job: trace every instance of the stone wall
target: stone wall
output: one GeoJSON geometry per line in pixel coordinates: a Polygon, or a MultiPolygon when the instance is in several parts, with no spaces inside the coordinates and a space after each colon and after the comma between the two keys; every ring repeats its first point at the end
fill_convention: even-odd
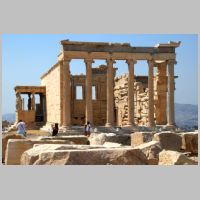
{"type": "Polygon", "coordinates": [[[58,62],[46,75],[42,77],[41,81],[41,85],[44,86],[46,86],[46,103],[47,119],[47,123],[61,123],[61,92],[60,87],[61,89],[60,82],[60,65],[58,62]]]}
{"type": "MultiPolygon", "coordinates": [[[[106,121],[106,77],[107,67],[103,65],[100,66],[96,68],[92,68],[92,85],[95,86],[96,92],[96,100],[92,100],[93,112],[93,121],[95,125],[105,125],[106,121]]],[[[85,80],[86,76],[84,75],[73,75],[75,76],[71,76],[72,88],[72,101],[71,105],[72,109],[72,124],[75,125],[84,125],[85,123],[85,91],[85,80]],[[82,86],[83,95],[83,99],[81,100],[76,99],[76,86],[82,86]]]]}
{"type": "MultiPolygon", "coordinates": [[[[127,125],[128,119],[128,74],[126,74],[115,78],[114,94],[115,106],[116,125],[121,126],[127,125]]],[[[148,88],[146,88],[146,84],[144,84],[141,82],[139,82],[139,78],[138,77],[134,83],[134,102],[135,110],[134,114],[135,118],[134,120],[136,125],[146,125],[148,121],[148,88]]]]}

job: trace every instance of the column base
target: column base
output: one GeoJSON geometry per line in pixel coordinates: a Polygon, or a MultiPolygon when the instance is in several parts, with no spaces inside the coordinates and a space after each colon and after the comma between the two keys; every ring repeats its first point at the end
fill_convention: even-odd
{"type": "Polygon", "coordinates": [[[111,127],[114,126],[110,123],[106,123],[105,126],[107,127],[111,127]]]}
{"type": "Polygon", "coordinates": [[[151,128],[155,128],[155,123],[149,123],[148,122],[147,127],[151,128]]]}
{"type": "Polygon", "coordinates": [[[167,123],[166,128],[172,129],[175,129],[176,125],[174,124],[168,124],[167,123]]]}
{"type": "Polygon", "coordinates": [[[128,124],[124,126],[127,127],[131,127],[129,128],[135,127],[135,124],[131,123],[126,123],[128,124]]]}

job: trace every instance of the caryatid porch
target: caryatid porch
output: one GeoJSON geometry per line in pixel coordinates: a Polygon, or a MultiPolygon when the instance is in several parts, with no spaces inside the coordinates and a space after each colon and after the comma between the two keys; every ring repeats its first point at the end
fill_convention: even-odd
{"type": "MultiPolygon", "coordinates": [[[[96,58],[106,60],[107,64],[107,112],[106,126],[110,127],[114,125],[114,99],[113,94],[114,80],[113,65],[116,60],[125,60],[128,65],[128,70],[129,74],[128,79],[128,122],[127,126],[134,126],[134,90],[133,86],[134,82],[134,64],[136,64],[138,60],[146,60],[148,65],[148,99],[149,104],[148,117],[148,126],[153,127],[157,124],[173,126],[175,125],[174,109],[174,64],[176,64],[176,59],[175,48],[180,46],[180,42],[172,42],[165,44],[159,44],[154,47],[131,47],[129,43],[119,44],[117,43],[113,44],[98,42],[76,42],[65,40],[67,41],[61,41],[62,47],[63,45],[62,51],[59,56],[59,61],[62,65],[63,82],[62,86],[64,99],[62,103],[63,110],[62,111],[63,127],[66,128],[71,126],[71,98],[70,75],[70,63],[71,59],[83,59],[85,63],[86,67],[86,109],[85,111],[86,121],[93,123],[92,92],[92,64],[96,58]],[[155,113],[154,90],[154,78],[153,68],[155,67],[161,72],[160,79],[167,79],[167,86],[166,91],[164,88],[164,93],[167,93],[167,107],[163,108],[162,111],[163,111],[155,122],[154,113],[155,113]],[[168,112],[165,111],[168,107],[168,112]]],[[[162,101],[158,97],[157,101],[162,101]]],[[[162,99],[166,98],[165,94],[162,99]]],[[[166,102],[166,99],[163,101],[166,102]]]]}
{"type": "Polygon", "coordinates": [[[20,120],[24,120],[27,124],[31,124],[35,122],[46,122],[46,88],[42,86],[17,86],[15,87],[16,99],[16,122],[18,122],[20,120]],[[24,98],[21,97],[21,95],[27,95],[28,99],[28,102],[27,106],[25,105],[24,98]],[[39,95],[40,100],[40,104],[36,104],[35,99],[35,95],[39,95]],[[25,108],[26,106],[26,110],[25,108]]]}

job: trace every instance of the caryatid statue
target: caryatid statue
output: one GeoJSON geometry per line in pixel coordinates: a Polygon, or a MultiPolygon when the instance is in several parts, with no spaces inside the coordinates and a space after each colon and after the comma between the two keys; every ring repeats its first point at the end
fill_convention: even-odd
{"type": "Polygon", "coordinates": [[[17,111],[21,111],[22,109],[22,101],[20,93],[16,93],[16,109],[17,111]]]}
{"type": "Polygon", "coordinates": [[[31,95],[31,110],[35,110],[35,96],[33,92],[31,95]]]}

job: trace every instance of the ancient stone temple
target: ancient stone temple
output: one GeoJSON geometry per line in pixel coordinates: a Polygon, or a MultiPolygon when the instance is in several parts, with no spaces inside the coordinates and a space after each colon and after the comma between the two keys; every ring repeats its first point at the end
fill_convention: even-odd
{"type": "Polygon", "coordinates": [[[180,42],[171,42],[164,44],[159,44],[154,47],[133,47],[126,43],[121,44],[117,43],[89,42],[79,42],[64,40],[61,43],[61,52],[58,56],[58,60],[56,64],[49,69],[41,78],[41,86],[15,86],[16,98],[16,121],[22,119],[28,124],[32,124],[41,122],[47,126],[53,123],[58,123],[64,130],[75,125],[84,125],[85,122],[89,121],[95,126],[105,126],[109,127],[116,126],[131,126],[142,125],[152,127],[156,125],[167,125],[173,127],[175,124],[174,101],[175,80],[174,71],[174,66],[176,63],[176,56],[175,49],[180,46],[180,42]],[[85,63],[86,75],[71,75],[70,70],[70,63],[72,59],[83,59],[85,63]],[[134,76],[134,67],[138,60],[145,60],[148,67],[148,76],[134,76]],[[115,60],[123,60],[127,63],[128,69],[128,73],[119,77],[115,77],[117,68],[115,65],[115,60]],[[107,65],[101,65],[94,68],[91,66],[95,59],[102,60],[106,60],[107,65]],[[28,95],[28,110],[24,110],[23,100],[20,95],[28,95]],[[35,103],[35,94],[39,95],[40,103],[35,103]]]}

